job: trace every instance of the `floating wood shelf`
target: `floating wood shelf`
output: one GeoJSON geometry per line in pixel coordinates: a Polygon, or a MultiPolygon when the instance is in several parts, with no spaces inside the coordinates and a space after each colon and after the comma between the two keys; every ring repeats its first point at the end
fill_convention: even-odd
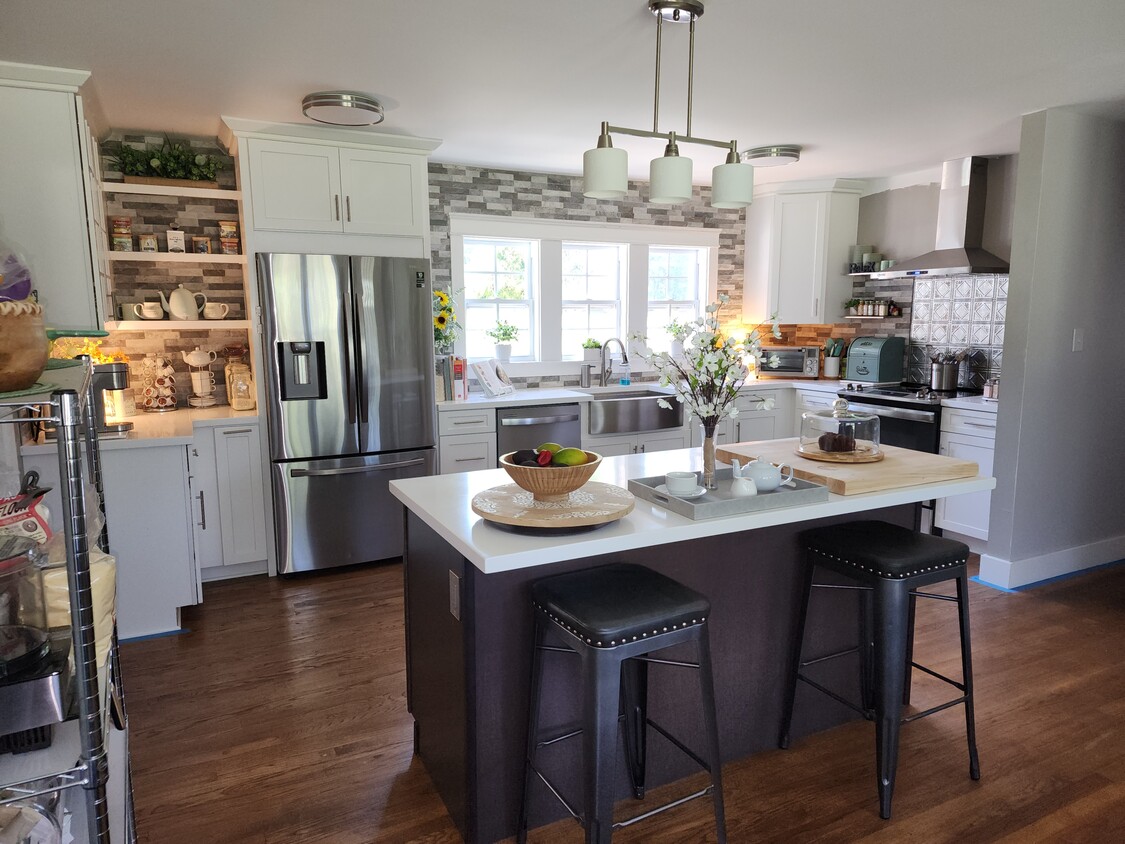
{"type": "Polygon", "coordinates": [[[104,193],[124,193],[155,196],[176,196],[189,198],[235,200],[241,200],[242,192],[238,190],[197,188],[182,186],[140,184],[112,182],[102,182],[101,187],[104,193]]]}
{"type": "Polygon", "coordinates": [[[237,255],[205,253],[133,252],[111,252],[104,253],[108,261],[130,261],[134,262],[143,261],[181,263],[220,264],[245,264],[246,256],[241,254],[237,255]]]}
{"type": "Polygon", "coordinates": [[[192,330],[245,330],[250,328],[250,320],[219,319],[213,320],[151,320],[137,319],[133,320],[110,321],[105,323],[106,330],[113,331],[192,330]]]}

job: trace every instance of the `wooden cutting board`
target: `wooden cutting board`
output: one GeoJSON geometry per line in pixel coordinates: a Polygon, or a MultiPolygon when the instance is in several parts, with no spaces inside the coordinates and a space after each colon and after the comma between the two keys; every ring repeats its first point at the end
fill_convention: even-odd
{"type": "Polygon", "coordinates": [[[832,493],[843,495],[865,493],[961,478],[976,477],[980,471],[976,462],[889,446],[880,446],[886,455],[882,462],[859,464],[825,463],[798,456],[799,438],[782,439],[722,445],[716,448],[717,460],[728,463],[734,458],[744,463],[757,457],[775,464],[785,463],[792,466],[796,477],[826,485],[832,493]]]}

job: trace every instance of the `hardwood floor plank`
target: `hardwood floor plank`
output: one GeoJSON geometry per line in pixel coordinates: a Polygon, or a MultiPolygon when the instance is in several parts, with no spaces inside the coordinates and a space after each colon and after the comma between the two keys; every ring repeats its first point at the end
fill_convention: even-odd
{"type": "MultiPolygon", "coordinates": [[[[206,585],[204,605],[184,610],[185,635],[126,644],[123,648],[140,844],[370,844],[375,841],[450,844],[460,839],[421,762],[413,756],[412,722],[406,711],[401,566],[390,564],[283,579],[252,578],[206,585]]],[[[1118,565],[1021,593],[1006,593],[970,584],[982,781],[968,778],[963,712],[957,707],[904,727],[893,820],[878,819],[872,724],[859,721],[795,741],[790,751],[770,750],[723,767],[730,842],[1099,842],[1125,839],[1125,604],[1125,566],[1118,565]]],[[[715,841],[710,802],[699,800],[615,834],[615,844],[691,844],[715,841]]],[[[960,677],[955,614],[945,602],[919,603],[916,659],[950,677],[960,677]]],[[[568,821],[532,831],[530,842],[583,842],[578,824],[568,821]]],[[[947,698],[952,690],[917,674],[913,702],[920,707],[947,698]]],[[[651,806],[692,786],[694,779],[653,790],[642,805],[651,806]]],[[[635,803],[617,806],[620,818],[637,812],[635,803]]]]}

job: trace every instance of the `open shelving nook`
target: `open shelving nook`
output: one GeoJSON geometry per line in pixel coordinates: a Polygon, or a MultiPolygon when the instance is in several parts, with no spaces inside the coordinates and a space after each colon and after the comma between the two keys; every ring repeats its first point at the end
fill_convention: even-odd
{"type": "Polygon", "coordinates": [[[195,188],[184,185],[164,185],[138,184],[119,182],[108,182],[102,181],[101,186],[103,193],[115,193],[157,196],[169,196],[205,199],[225,199],[240,200],[242,195],[241,191],[234,189],[195,188]]]}
{"type": "Polygon", "coordinates": [[[205,320],[151,320],[138,319],[134,320],[111,321],[104,323],[107,331],[127,331],[136,332],[156,330],[176,330],[249,329],[251,324],[249,320],[233,320],[227,319],[205,320]]]}
{"type": "Polygon", "coordinates": [[[235,255],[224,254],[202,253],[134,252],[108,252],[105,257],[110,261],[128,261],[132,262],[143,261],[183,263],[218,264],[245,264],[246,256],[241,254],[235,255]]]}

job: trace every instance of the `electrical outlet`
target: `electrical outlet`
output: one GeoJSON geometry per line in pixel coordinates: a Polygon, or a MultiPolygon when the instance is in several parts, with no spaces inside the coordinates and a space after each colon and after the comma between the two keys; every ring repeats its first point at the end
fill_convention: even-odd
{"type": "Polygon", "coordinates": [[[449,574],[449,610],[451,614],[455,619],[460,620],[461,614],[460,583],[462,579],[450,569],[449,574]]]}
{"type": "Polygon", "coordinates": [[[1080,352],[1084,350],[1084,329],[1080,328],[1073,329],[1072,352],[1080,352]]]}

